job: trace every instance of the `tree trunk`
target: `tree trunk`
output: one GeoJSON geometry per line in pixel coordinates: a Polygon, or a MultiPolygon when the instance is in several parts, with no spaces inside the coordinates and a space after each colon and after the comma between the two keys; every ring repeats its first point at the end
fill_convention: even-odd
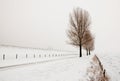
{"type": "Polygon", "coordinates": [[[88,57],[88,49],[86,49],[86,54],[88,57]]]}
{"type": "Polygon", "coordinates": [[[89,56],[90,54],[90,48],[89,50],[89,56]]]}
{"type": "Polygon", "coordinates": [[[87,57],[89,54],[88,53],[88,49],[87,52],[87,57]]]}
{"type": "Polygon", "coordinates": [[[82,56],[82,47],[81,43],[79,47],[80,49],[79,48],[80,56],[81,58],[82,56]]]}

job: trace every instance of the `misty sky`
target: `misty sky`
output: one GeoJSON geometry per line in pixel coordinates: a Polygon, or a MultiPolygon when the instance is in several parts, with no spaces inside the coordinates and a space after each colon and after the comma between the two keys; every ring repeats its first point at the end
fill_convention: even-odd
{"type": "Polygon", "coordinates": [[[73,8],[79,7],[85,9],[90,13],[92,21],[91,28],[91,30],[95,37],[95,53],[120,53],[120,35],[120,1],[118,0],[0,0],[0,44],[13,45],[29,47],[49,48],[53,48],[71,50],[75,50],[77,49],[66,43],[69,40],[66,35],[66,32],[69,26],[69,13],[72,12],[73,8]]]}

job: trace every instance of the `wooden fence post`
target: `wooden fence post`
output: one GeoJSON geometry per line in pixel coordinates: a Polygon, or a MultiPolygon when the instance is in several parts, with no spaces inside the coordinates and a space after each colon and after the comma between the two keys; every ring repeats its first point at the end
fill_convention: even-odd
{"type": "Polygon", "coordinates": [[[104,68],[103,73],[104,78],[105,76],[105,74],[106,70],[104,68]]]}
{"type": "Polygon", "coordinates": [[[34,57],[35,59],[35,55],[34,53],[34,57]]]}
{"type": "Polygon", "coordinates": [[[41,57],[40,53],[39,55],[39,59],[41,57]]]}
{"type": "Polygon", "coordinates": [[[28,58],[28,55],[26,53],[26,58],[28,58]]]}
{"type": "Polygon", "coordinates": [[[5,60],[5,54],[3,54],[3,60],[5,60]]]}
{"type": "Polygon", "coordinates": [[[16,60],[18,58],[18,54],[16,54],[16,60]]]}

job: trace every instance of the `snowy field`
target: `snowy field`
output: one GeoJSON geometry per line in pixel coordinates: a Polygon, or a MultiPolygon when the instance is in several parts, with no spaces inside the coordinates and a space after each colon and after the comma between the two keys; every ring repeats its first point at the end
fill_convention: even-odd
{"type": "MultiPolygon", "coordinates": [[[[90,63],[89,63],[91,59],[92,55],[90,56],[85,56],[81,58],[76,58],[78,57],[72,58],[68,58],[59,60],[51,61],[43,63],[32,64],[28,65],[24,65],[22,66],[2,69],[0,69],[0,81],[87,81],[85,80],[86,78],[86,70],[90,65],[90,63]]],[[[110,81],[119,81],[120,79],[120,67],[119,69],[120,65],[120,55],[98,55],[100,59],[101,60],[104,67],[106,69],[107,73],[111,79],[110,81]]]]}
{"type": "MultiPolygon", "coordinates": [[[[93,55],[87,56],[83,56],[82,58],[78,58],[78,54],[77,56],[74,52],[53,51],[47,50],[41,51],[43,50],[30,49],[26,49],[28,50],[21,48],[22,49],[17,48],[5,47],[0,47],[0,52],[1,56],[5,53],[7,57],[3,60],[3,57],[0,58],[0,81],[88,81],[87,78],[87,70],[89,66],[90,68],[91,57],[92,59],[93,55]],[[17,53],[19,57],[18,56],[16,60],[16,53],[17,53]],[[26,59],[26,54],[28,54],[27,58],[26,59]],[[12,64],[12,67],[10,67],[11,66],[12,64]],[[9,67],[8,67],[5,66],[9,66],[9,67]],[[35,54],[35,58],[34,56],[35,54]],[[40,54],[40,58],[39,56],[40,54]]],[[[110,81],[119,81],[120,79],[120,55],[118,54],[100,54],[96,55],[98,56],[103,65],[103,66],[106,70],[106,71],[110,78],[110,81]]]]}

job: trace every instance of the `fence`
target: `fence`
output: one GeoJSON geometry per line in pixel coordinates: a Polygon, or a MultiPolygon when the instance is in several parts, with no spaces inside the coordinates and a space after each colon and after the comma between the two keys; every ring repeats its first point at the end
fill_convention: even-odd
{"type": "Polygon", "coordinates": [[[35,49],[25,48],[9,47],[0,47],[0,68],[8,66],[17,65],[24,64],[33,63],[45,61],[57,59],[59,59],[71,57],[78,57],[78,54],[75,52],[64,51],[54,50],[49,50],[35,49]]]}
{"type": "MultiPolygon", "coordinates": [[[[70,56],[68,57],[73,56],[78,56],[78,54],[31,54],[34,56],[32,58],[48,58],[61,57],[67,57],[70,56]]],[[[24,55],[22,59],[20,55],[21,54],[14,54],[16,55],[12,55],[12,59],[11,60],[13,59],[17,59],[15,60],[20,59],[18,60],[27,59],[31,59],[31,56],[32,55],[26,54],[24,55]],[[29,58],[29,56],[30,56],[30,57],[29,58]],[[19,59],[19,57],[20,57],[20,58],[19,59]]],[[[7,55],[9,54],[3,54],[1,55],[2,59],[1,60],[5,61],[6,60],[10,60],[10,59],[9,55],[7,58],[7,55]]]]}

